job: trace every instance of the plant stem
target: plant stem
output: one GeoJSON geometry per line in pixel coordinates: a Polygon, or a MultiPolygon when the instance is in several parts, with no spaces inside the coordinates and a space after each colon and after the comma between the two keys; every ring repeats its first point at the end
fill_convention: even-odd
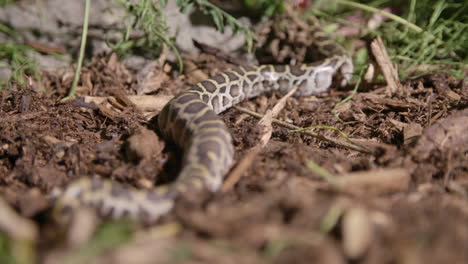
{"type": "Polygon", "coordinates": [[[89,18],[90,0],[86,0],[85,3],[85,9],[82,34],[80,46],[79,55],[77,67],[75,71],[74,79],[72,85],[72,86],[67,97],[66,97],[61,100],[62,102],[70,100],[74,98],[75,97],[76,89],[79,79],[83,62],[86,43],[87,38],[88,24],[89,18]]]}

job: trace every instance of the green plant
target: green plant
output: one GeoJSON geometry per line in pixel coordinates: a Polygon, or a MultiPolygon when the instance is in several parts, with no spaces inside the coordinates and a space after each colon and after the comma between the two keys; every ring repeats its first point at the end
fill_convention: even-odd
{"type": "Polygon", "coordinates": [[[77,67],[75,71],[73,82],[67,97],[63,98],[62,101],[66,101],[74,98],[80,75],[81,71],[82,64],[84,59],[84,55],[87,37],[88,23],[89,20],[90,0],[86,0],[85,3],[85,9],[82,34],[80,46],[79,55],[77,67]]]}
{"type": "Polygon", "coordinates": [[[247,46],[249,50],[252,50],[253,45],[254,35],[249,29],[241,24],[232,16],[218,7],[206,0],[175,0],[178,6],[182,12],[185,12],[193,7],[200,9],[204,13],[211,16],[216,27],[219,31],[223,32],[226,24],[230,26],[235,33],[240,33],[246,35],[247,46]]]}
{"type": "MultiPolygon", "coordinates": [[[[177,57],[180,71],[184,70],[181,57],[177,49],[174,44],[173,37],[169,36],[167,32],[167,26],[163,15],[162,8],[166,6],[166,0],[160,0],[158,5],[149,0],[129,1],[121,0],[116,0],[126,9],[126,20],[131,22],[126,24],[126,29],[121,39],[113,46],[113,50],[120,56],[126,55],[133,49],[141,49],[147,55],[155,57],[159,56],[163,45],[164,44],[171,48],[177,57]],[[135,37],[130,34],[135,30],[143,31],[142,35],[135,37]]],[[[227,13],[205,0],[177,0],[177,5],[183,13],[193,7],[198,8],[207,14],[211,15],[215,24],[220,31],[224,30],[225,23],[229,24],[232,28],[234,32],[240,32],[246,34],[249,50],[253,45],[253,35],[250,30],[238,23],[238,21],[227,13]]],[[[73,83],[68,95],[64,100],[70,99],[74,97],[76,86],[78,82],[82,64],[87,34],[87,27],[90,5],[89,0],[86,1],[83,27],[82,42],[80,48],[80,55],[73,83]]]]}
{"type": "Polygon", "coordinates": [[[121,0],[117,1],[125,8],[127,21],[131,21],[127,26],[123,37],[113,48],[116,53],[121,56],[127,54],[130,49],[138,48],[144,50],[145,54],[151,55],[155,57],[159,56],[163,43],[165,44],[173,50],[177,57],[179,65],[182,70],[182,60],[179,53],[174,44],[172,37],[167,34],[168,27],[166,24],[161,8],[166,5],[165,1],[160,1],[160,6],[149,0],[129,1],[121,0]],[[138,37],[131,37],[132,30],[141,30],[144,34],[138,37]]]}
{"type": "Polygon", "coordinates": [[[281,12],[283,11],[284,7],[284,1],[282,0],[243,0],[244,4],[247,8],[260,11],[261,12],[263,17],[266,18],[270,17],[276,13],[281,12]]]}
{"type": "Polygon", "coordinates": [[[0,234],[0,263],[16,263],[16,261],[13,255],[12,250],[8,242],[8,238],[5,234],[1,233],[0,234]]]}
{"type": "Polygon", "coordinates": [[[36,79],[39,79],[39,73],[36,62],[27,55],[27,51],[31,49],[24,45],[16,43],[9,42],[0,43],[0,61],[7,62],[5,63],[0,62],[0,67],[7,67],[11,69],[12,73],[9,79],[5,80],[0,80],[0,89],[8,82],[14,81],[21,85],[25,83],[26,76],[32,76],[36,79]]]}
{"type": "MultiPolygon", "coordinates": [[[[143,49],[145,53],[156,57],[160,54],[163,43],[170,47],[176,55],[180,66],[182,67],[182,60],[174,44],[173,37],[168,35],[167,31],[168,27],[165,20],[162,9],[166,6],[166,0],[161,0],[156,4],[149,0],[141,0],[134,2],[118,0],[126,10],[126,19],[132,23],[127,24],[123,38],[114,46],[114,51],[121,56],[127,54],[130,49],[143,49]],[[134,30],[140,30],[145,33],[138,37],[132,37],[130,33],[134,30]]],[[[182,13],[195,8],[212,17],[214,23],[219,31],[224,31],[225,26],[229,25],[235,33],[245,34],[247,42],[248,49],[252,50],[254,37],[252,32],[246,27],[242,25],[232,16],[206,0],[177,0],[176,3],[182,13]]]]}
{"type": "Polygon", "coordinates": [[[468,37],[468,6],[459,1],[453,0],[436,0],[386,1],[378,0],[354,2],[347,0],[335,0],[335,5],[329,5],[321,11],[312,10],[315,15],[342,23],[347,23],[346,18],[353,10],[360,9],[372,13],[379,13],[389,19],[376,30],[363,28],[364,35],[360,38],[373,38],[377,36],[381,36],[393,61],[398,64],[399,74],[402,79],[419,73],[443,71],[448,71],[461,79],[467,63],[468,37]],[[384,11],[386,7],[400,11],[399,15],[384,11]],[[344,7],[351,7],[351,10],[344,7]]]}
{"type": "Polygon", "coordinates": [[[88,243],[77,249],[73,251],[66,257],[64,262],[69,264],[80,263],[89,263],[92,259],[101,254],[107,250],[117,247],[127,242],[131,239],[134,232],[133,228],[134,226],[128,221],[110,221],[102,224],[99,228],[95,233],[93,237],[88,243]]]}
{"type": "Polygon", "coordinates": [[[4,7],[10,4],[12,4],[17,1],[15,0],[0,0],[0,7],[4,7]]]}

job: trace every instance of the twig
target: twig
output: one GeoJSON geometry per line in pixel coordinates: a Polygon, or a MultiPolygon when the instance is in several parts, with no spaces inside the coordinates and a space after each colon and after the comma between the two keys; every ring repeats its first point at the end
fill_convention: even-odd
{"type": "Polygon", "coordinates": [[[260,137],[260,141],[254,147],[247,151],[247,154],[241,159],[236,167],[232,171],[228,176],[222,187],[221,191],[225,192],[231,189],[239,180],[242,176],[245,171],[249,168],[255,159],[255,158],[266,145],[269,141],[271,137],[272,133],[272,123],[273,117],[277,116],[278,114],[284,107],[287,99],[290,97],[297,91],[298,87],[295,87],[280,99],[270,112],[269,111],[262,117],[257,126],[261,129],[260,137]]]}
{"type": "MultiPolygon", "coordinates": [[[[332,143],[336,145],[344,147],[364,153],[369,154],[374,154],[373,151],[363,146],[353,142],[346,142],[338,140],[335,139],[327,136],[322,135],[309,131],[303,131],[300,133],[303,133],[332,143]]],[[[273,124],[274,123],[290,129],[296,130],[297,129],[302,129],[302,128],[285,122],[277,119],[272,119],[273,124]]],[[[253,116],[257,118],[261,118],[264,116],[260,114],[238,106],[233,107],[240,111],[248,114],[253,116]]]]}
{"type": "Polygon", "coordinates": [[[3,200],[0,197],[0,233],[5,234],[12,249],[13,257],[20,263],[34,263],[36,258],[36,244],[38,236],[38,229],[34,222],[19,215],[3,200]]]}
{"type": "Polygon", "coordinates": [[[348,135],[339,129],[335,127],[331,126],[311,126],[303,128],[291,130],[288,132],[301,132],[306,131],[312,129],[324,129],[333,130],[337,132],[343,137],[350,142],[352,142],[348,135]]]}

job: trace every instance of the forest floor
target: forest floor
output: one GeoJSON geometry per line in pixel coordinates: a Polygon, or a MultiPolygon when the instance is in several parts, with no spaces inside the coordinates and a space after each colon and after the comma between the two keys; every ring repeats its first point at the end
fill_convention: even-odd
{"type": "MultiPolygon", "coordinates": [[[[44,263],[385,263],[468,263],[468,83],[443,73],[429,74],[401,82],[398,94],[389,95],[386,81],[363,83],[348,102],[339,103],[352,93],[352,85],[317,96],[288,98],[277,119],[302,128],[313,126],[335,127],[361,147],[353,148],[335,142],[349,142],[334,129],[312,129],[320,138],[273,123],[271,139],[256,156],[247,155],[259,140],[258,118],[239,108],[232,108],[220,114],[234,137],[235,162],[251,157],[251,165],[241,170],[238,180],[232,171],[227,177],[231,184],[223,186],[223,192],[180,196],[173,211],[151,226],[140,226],[125,221],[103,222],[90,211],[78,210],[70,223],[61,227],[51,218],[49,197],[55,188],[62,188],[79,177],[97,176],[114,180],[141,189],[172,180],[178,168],[164,149],[164,143],[149,127],[148,116],[154,116],[167,99],[197,82],[200,76],[212,76],[234,66],[217,55],[203,53],[188,59],[197,68],[176,76],[168,66],[155,67],[143,82],[154,87],[153,96],[135,96],[142,77],[129,70],[113,56],[96,56],[83,69],[78,91],[81,97],[65,103],[59,101],[66,96],[73,78],[73,70],[60,74],[46,73],[40,80],[0,91],[0,195],[18,213],[7,235],[21,237],[24,232],[36,242],[33,254],[44,263]],[[139,147],[148,155],[145,159],[134,158],[139,147]]],[[[262,114],[272,108],[283,95],[268,93],[238,106],[262,114]]],[[[24,249],[24,245],[7,242],[5,235],[0,246],[24,249]]]]}

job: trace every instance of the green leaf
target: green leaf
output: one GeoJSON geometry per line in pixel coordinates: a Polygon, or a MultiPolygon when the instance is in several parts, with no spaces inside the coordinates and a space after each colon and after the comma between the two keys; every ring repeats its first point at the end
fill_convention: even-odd
{"type": "Polygon", "coordinates": [[[214,24],[215,23],[217,30],[221,31],[219,32],[224,32],[224,27],[223,18],[221,14],[213,9],[209,11],[209,12],[213,19],[214,24]]]}
{"type": "Polygon", "coordinates": [[[163,8],[166,7],[167,3],[167,1],[165,0],[159,0],[160,3],[163,8]]]}
{"type": "Polygon", "coordinates": [[[180,10],[182,13],[186,13],[187,12],[193,8],[194,4],[190,2],[190,3],[185,4],[184,6],[180,8],[180,10]]]}
{"type": "Polygon", "coordinates": [[[237,24],[236,23],[237,21],[231,17],[228,17],[227,20],[228,25],[234,30],[237,28],[237,24]]]}

